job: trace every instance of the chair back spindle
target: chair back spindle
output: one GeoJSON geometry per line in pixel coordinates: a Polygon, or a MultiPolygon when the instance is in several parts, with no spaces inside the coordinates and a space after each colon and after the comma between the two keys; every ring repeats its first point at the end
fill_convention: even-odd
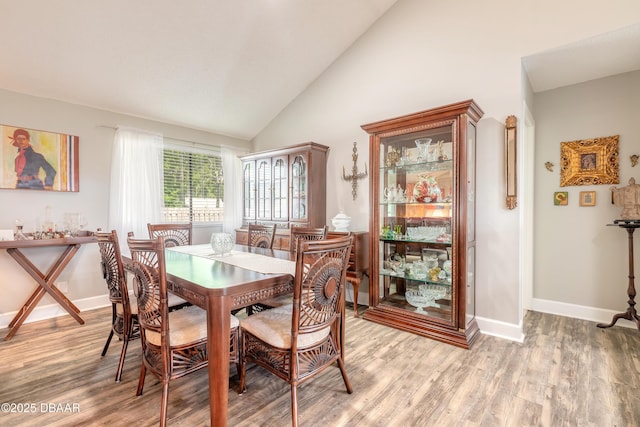
{"type": "Polygon", "coordinates": [[[325,225],[324,227],[314,228],[299,227],[295,227],[291,228],[290,245],[290,251],[296,253],[298,245],[298,240],[325,240],[327,237],[328,226],[325,225]]]}
{"type": "Polygon", "coordinates": [[[271,249],[275,240],[276,224],[269,226],[258,224],[248,224],[248,246],[254,247],[258,247],[267,248],[271,249]]]}
{"type": "Polygon", "coordinates": [[[311,333],[332,325],[340,315],[342,307],[348,262],[351,246],[345,246],[345,242],[351,243],[351,236],[328,240],[298,240],[298,246],[296,260],[296,273],[294,285],[292,331],[295,332],[294,336],[307,333],[311,333]]]}
{"type": "Polygon", "coordinates": [[[147,227],[148,229],[150,239],[154,240],[160,237],[164,237],[165,247],[171,247],[188,245],[192,244],[192,223],[175,223],[153,224],[148,223],[147,227]]]}
{"type": "MultiPolygon", "coordinates": [[[[134,239],[130,233],[128,241],[133,263],[132,270],[134,277],[134,292],[137,301],[139,322],[142,330],[143,348],[147,345],[145,337],[148,331],[158,333],[162,337],[168,338],[168,322],[162,322],[167,318],[169,310],[167,302],[168,298],[164,257],[164,238],[160,237],[154,240],[134,239]]],[[[163,343],[162,347],[169,346],[169,342],[163,343]]]]}
{"type": "Polygon", "coordinates": [[[240,391],[245,390],[246,366],[248,362],[256,363],[290,384],[291,392],[292,426],[298,426],[297,386],[325,370],[327,366],[337,362],[348,393],[353,393],[343,361],[344,309],[344,292],[348,262],[352,244],[352,235],[328,240],[312,240],[298,239],[296,246],[296,269],[295,273],[293,303],[254,314],[242,321],[242,352],[240,376],[240,391]]]}
{"type": "Polygon", "coordinates": [[[137,319],[137,310],[131,306],[125,272],[116,231],[104,232],[99,228],[94,234],[97,239],[100,255],[101,270],[109,292],[109,298],[112,305],[112,327],[102,352],[102,356],[105,356],[114,333],[123,341],[120,360],[116,374],[116,381],[120,381],[122,374],[128,343],[132,339],[139,338],[139,327],[137,319]]]}

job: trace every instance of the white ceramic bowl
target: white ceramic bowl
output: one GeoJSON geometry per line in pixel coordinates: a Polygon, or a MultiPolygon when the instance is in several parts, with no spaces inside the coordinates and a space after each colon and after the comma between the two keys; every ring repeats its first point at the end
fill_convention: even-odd
{"type": "Polygon", "coordinates": [[[341,213],[337,214],[332,220],[332,224],[334,227],[336,232],[337,231],[344,232],[348,232],[351,221],[351,217],[350,217],[345,214],[341,212],[341,213]]]}

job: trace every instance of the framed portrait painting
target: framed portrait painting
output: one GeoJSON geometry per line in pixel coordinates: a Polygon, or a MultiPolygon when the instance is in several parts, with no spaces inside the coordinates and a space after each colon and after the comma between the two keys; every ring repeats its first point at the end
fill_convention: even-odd
{"type": "Polygon", "coordinates": [[[603,184],[619,184],[619,154],[618,149],[619,135],[606,137],[564,142],[561,143],[561,157],[560,186],[598,185],[603,184]]]}
{"type": "Polygon", "coordinates": [[[12,126],[0,125],[0,135],[2,142],[2,148],[0,152],[0,189],[18,189],[72,192],[79,192],[79,137],[71,135],[12,126]]]}

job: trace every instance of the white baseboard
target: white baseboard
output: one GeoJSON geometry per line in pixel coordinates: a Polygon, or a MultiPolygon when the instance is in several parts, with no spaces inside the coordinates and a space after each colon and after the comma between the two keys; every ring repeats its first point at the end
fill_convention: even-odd
{"type": "MultiPolygon", "coordinates": [[[[535,311],[569,317],[606,324],[610,323],[614,315],[620,313],[612,310],[584,306],[548,300],[533,299],[532,304],[532,310],[535,311]]],[[[619,319],[615,326],[636,328],[636,323],[625,319],[619,319]]]]}
{"type": "MultiPolygon", "coordinates": [[[[515,325],[491,319],[484,318],[476,316],[477,323],[481,333],[494,336],[505,339],[518,342],[523,342],[524,336],[522,330],[522,325],[515,325]]],[[[358,296],[358,302],[363,305],[368,305],[369,301],[368,288],[363,292],[361,289],[358,296]]],[[[352,303],[353,299],[352,290],[350,286],[347,285],[346,300],[352,303]]]]}
{"type": "MultiPolygon", "coordinates": [[[[534,311],[591,321],[597,323],[610,323],[614,315],[618,313],[612,310],[583,306],[555,301],[539,299],[533,299],[531,309],[534,311]]],[[[518,342],[523,342],[524,336],[522,325],[511,324],[476,316],[476,319],[481,333],[518,342]]],[[[625,319],[619,319],[616,325],[631,328],[636,328],[636,323],[625,319]]]]}
{"type": "MultiPolygon", "coordinates": [[[[601,323],[609,323],[617,312],[611,310],[582,306],[554,301],[538,299],[532,299],[532,310],[545,313],[558,315],[601,323]]],[[[512,324],[476,316],[476,320],[481,333],[521,343],[524,339],[523,328],[521,324],[512,324]]],[[[61,316],[69,314],[55,302],[49,305],[37,306],[23,323],[29,323],[61,316]]],[[[98,296],[72,301],[81,311],[85,311],[109,306],[110,302],[107,295],[98,296]]],[[[9,323],[16,315],[18,311],[0,314],[0,329],[7,328],[9,323]]],[[[637,328],[635,323],[621,318],[615,325],[630,328],[637,328]]],[[[368,294],[360,292],[358,298],[360,303],[366,305],[368,301],[368,294]]],[[[347,292],[348,296],[347,300],[352,301],[351,294],[347,292]]]]}
{"type": "MultiPolygon", "coordinates": [[[[68,312],[56,303],[45,305],[37,305],[24,322],[24,324],[47,319],[68,315],[68,312]]],[[[81,313],[84,311],[110,306],[110,302],[107,294],[104,295],[91,297],[83,299],[72,301],[74,305],[80,309],[81,313]]],[[[9,327],[8,325],[18,312],[18,311],[0,314],[0,329],[9,327]]]]}
{"type": "Polygon", "coordinates": [[[522,343],[524,339],[523,329],[522,324],[517,325],[491,319],[476,316],[476,320],[481,333],[484,334],[522,343]]]}

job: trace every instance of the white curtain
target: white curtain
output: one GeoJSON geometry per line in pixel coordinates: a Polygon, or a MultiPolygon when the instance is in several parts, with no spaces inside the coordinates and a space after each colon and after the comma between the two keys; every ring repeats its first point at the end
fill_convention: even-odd
{"type": "Polygon", "coordinates": [[[147,223],[157,223],[162,221],[163,197],[163,138],[161,134],[119,126],[115,134],[112,158],[109,213],[109,230],[117,230],[120,246],[128,252],[126,240],[128,232],[133,231],[136,238],[148,238],[147,223]]]}
{"type": "Polygon", "coordinates": [[[242,169],[241,162],[238,156],[240,153],[230,148],[222,147],[221,151],[224,179],[224,214],[223,231],[235,235],[235,229],[239,228],[242,224],[242,169]]]}

